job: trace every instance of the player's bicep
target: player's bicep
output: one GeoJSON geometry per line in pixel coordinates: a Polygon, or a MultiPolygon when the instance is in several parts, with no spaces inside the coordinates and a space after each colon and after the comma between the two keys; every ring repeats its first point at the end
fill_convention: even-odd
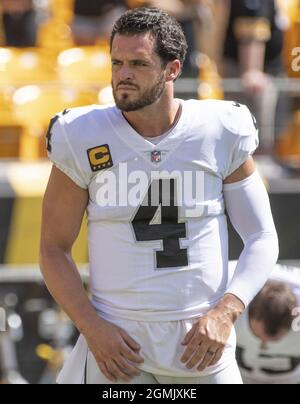
{"type": "Polygon", "coordinates": [[[42,248],[59,248],[65,251],[70,251],[79,234],[82,222],[88,202],[88,191],[83,189],[78,186],[67,176],[57,168],[53,166],[43,203],[41,243],[42,248]]]}
{"type": "Polygon", "coordinates": [[[229,176],[225,179],[224,184],[230,184],[239,182],[249,177],[255,172],[256,168],[254,161],[252,157],[249,157],[249,158],[245,163],[229,176]]]}

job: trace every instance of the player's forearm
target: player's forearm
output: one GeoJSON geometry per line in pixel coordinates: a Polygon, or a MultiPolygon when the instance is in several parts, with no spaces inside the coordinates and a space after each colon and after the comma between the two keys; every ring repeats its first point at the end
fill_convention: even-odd
{"type": "Polygon", "coordinates": [[[240,257],[232,280],[226,292],[235,295],[247,306],[263,287],[271,273],[277,261],[279,252],[278,239],[277,234],[272,215],[268,194],[262,180],[257,172],[241,182],[234,184],[226,184],[224,187],[224,194],[226,203],[227,211],[233,225],[244,242],[244,249],[240,257]]]}
{"type": "Polygon", "coordinates": [[[247,307],[250,303],[265,285],[269,277],[277,262],[278,256],[278,238],[275,230],[264,233],[259,233],[252,239],[246,242],[244,249],[239,259],[233,279],[229,287],[228,292],[238,296],[244,303],[247,307]]]}
{"type": "Polygon", "coordinates": [[[265,43],[256,41],[252,41],[248,43],[244,43],[240,44],[239,49],[239,62],[241,74],[243,74],[248,71],[253,70],[258,70],[262,72],[264,71],[265,56],[266,48],[265,43]]]}
{"type": "Polygon", "coordinates": [[[40,262],[41,270],[48,288],[53,297],[56,301],[73,321],[79,332],[88,337],[92,333],[93,325],[101,320],[90,302],[77,268],[70,255],[57,248],[42,248],[40,256],[40,262]]]}

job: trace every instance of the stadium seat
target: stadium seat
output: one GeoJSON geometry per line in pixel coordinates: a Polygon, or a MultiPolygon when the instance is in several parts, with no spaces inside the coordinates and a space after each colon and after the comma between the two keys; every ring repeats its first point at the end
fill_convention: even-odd
{"type": "Polygon", "coordinates": [[[9,93],[7,93],[2,89],[0,92],[0,151],[0,158],[5,158],[14,159],[19,157],[20,145],[22,129],[15,116],[12,107],[11,98],[9,93]]]}
{"type": "Polygon", "coordinates": [[[12,104],[11,95],[9,91],[1,88],[0,93],[0,112],[1,110],[0,119],[0,125],[6,125],[11,121],[12,117],[12,104]]]}
{"type": "Polygon", "coordinates": [[[70,26],[61,21],[52,19],[46,22],[39,27],[37,43],[40,47],[48,50],[53,52],[57,55],[64,50],[73,47],[74,45],[70,26]]]}
{"type": "Polygon", "coordinates": [[[56,114],[64,109],[97,103],[97,92],[53,85],[43,86],[34,85],[21,88],[16,91],[13,98],[15,113],[18,120],[23,124],[24,128],[20,150],[20,158],[32,160],[46,156],[45,139],[45,134],[51,118],[56,114]]]}
{"type": "Polygon", "coordinates": [[[285,132],[278,141],[276,149],[276,153],[279,160],[287,167],[300,173],[300,110],[294,114],[293,122],[289,126],[285,132]]]}
{"type": "Polygon", "coordinates": [[[55,65],[50,53],[44,50],[40,50],[35,48],[27,48],[23,49],[15,48],[0,48],[0,86],[4,84],[7,85],[11,85],[15,87],[31,84],[47,82],[56,80],[55,65]]]}
{"type": "Polygon", "coordinates": [[[200,84],[198,88],[198,98],[202,100],[207,99],[217,99],[224,100],[224,93],[222,87],[222,80],[218,72],[218,69],[216,63],[210,59],[207,55],[203,54],[199,54],[198,59],[199,72],[199,76],[200,84]]]}
{"type": "Polygon", "coordinates": [[[111,64],[109,51],[108,47],[87,46],[89,47],[78,47],[67,50],[61,53],[58,58],[58,72],[59,78],[62,83],[78,87],[80,87],[88,85],[97,88],[104,87],[111,84],[111,64]]]}

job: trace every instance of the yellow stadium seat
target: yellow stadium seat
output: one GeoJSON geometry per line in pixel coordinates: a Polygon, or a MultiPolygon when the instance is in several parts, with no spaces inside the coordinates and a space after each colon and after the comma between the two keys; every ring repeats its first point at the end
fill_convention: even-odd
{"type": "Polygon", "coordinates": [[[210,59],[207,55],[203,54],[199,54],[198,59],[199,72],[199,76],[200,84],[198,88],[198,98],[203,100],[206,99],[215,99],[224,100],[224,92],[222,86],[222,80],[218,72],[218,69],[216,63],[210,59]]]}
{"type": "Polygon", "coordinates": [[[34,85],[21,88],[16,91],[13,98],[14,108],[17,119],[24,125],[24,129],[20,149],[20,159],[32,160],[46,156],[45,139],[46,131],[51,118],[59,112],[67,108],[72,108],[97,103],[97,92],[89,90],[79,90],[75,88],[65,87],[53,85],[43,86],[34,85]]]}
{"type": "Polygon", "coordinates": [[[12,108],[12,104],[10,94],[5,92],[6,91],[2,90],[0,92],[0,158],[5,158],[14,159],[19,157],[20,145],[22,129],[21,125],[17,121],[12,108]]]}
{"type": "Polygon", "coordinates": [[[7,85],[11,85],[16,87],[29,84],[41,83],[56,80],[55,64],[50,53],[44,50],[41,50],[34,48],[19,49],[15,48],[0,48],[0,86],[7,85]]]}
{"type": "Polygon", "coordinates": [[[6,89],[1,89],[0,92],[0,125],[7,125],[12,119],[13,112],[12,107],[12,98],[11,100],[12,95],[10,91],[6,89]]]}
{"type": "Polygon", "coordinates": [[[38,33],[38,37],[37,42],[39,47],[49,50],[57,54],[66,49],[73,47],[74,43],[72,38],[72,34],[70,26],[63,21],[54,19],[51,19],[40,26],[38,33]]]}
{"type": "Polygon", "coordinates": [[[285,132],[280,138],[277,143],[276,150],[276,154],[279,160],[288,167],[300,172],[300,110],[295,112],[293,120],[285,132]]]}
{"type": "Polygon", "coordinates": [[[58,58],[58,75],[61,82],[70,85],[80,87],[88,85],[97,88],[102,88],[111,84],[111,61],[108,47],[92,46],[94,47],[78,47],[67,50],[61,53],[58,58]]]}

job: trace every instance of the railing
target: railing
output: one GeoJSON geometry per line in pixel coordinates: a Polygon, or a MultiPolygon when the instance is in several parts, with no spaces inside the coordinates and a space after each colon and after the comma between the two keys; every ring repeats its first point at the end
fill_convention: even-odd
{"type": "MultiPolygon", "coordinates": [[[[292,95],[296,94],[300,94],[300,72],[299,74],[299,78],[272,78],[272,82],[275,86],[275,88],[279,91],[291,93],[292,95]]],[[[176,83],[175,87],[177,93],[192,93],[197,92],[198,86],[203,82],[199,79],[189,78],[180,78],[176,83]]],[[[221,89],[222,87],[225,92],[239,93],[243,93],[243,87],[242,80],[238,78],[234,78],[230,79],[226,79],[220,80],[221,89]]],[[[42,85],[65,86],[65,84],[59,81],[49,81],[38,83],[42,85]]],[[[8,87],[8,84],[5,82],[0,81],[0,91],[8,87]]],[[[16,83],[16,87],[29,85],[31,84],[21,83],[16,83]]],[[[97,83],[95,83],[95,87],[97,87],[97,83]]],[[[11,87],[10,83],[9,87],[11,87]]]]}
{"type": "MultiPolygon", "coordinates": [[[[278,91],[290,93],[293,96],[300,95],[300,72],[299,75],[299,79],[283,78],[276,78],[272,79],[272,81],[278,91]]],[[[179,79],[176,85],[176,91],[178,94],[183,93],[193,93],[197,92],[198,87],[202,82],[199,80],[191,79],[187,79],[179,79]]],[[[225,79],[220,82],[221,86],[225,92],[236,93],[243,93],[243,88],[242,81],[239,79],[225,79]]]]}

